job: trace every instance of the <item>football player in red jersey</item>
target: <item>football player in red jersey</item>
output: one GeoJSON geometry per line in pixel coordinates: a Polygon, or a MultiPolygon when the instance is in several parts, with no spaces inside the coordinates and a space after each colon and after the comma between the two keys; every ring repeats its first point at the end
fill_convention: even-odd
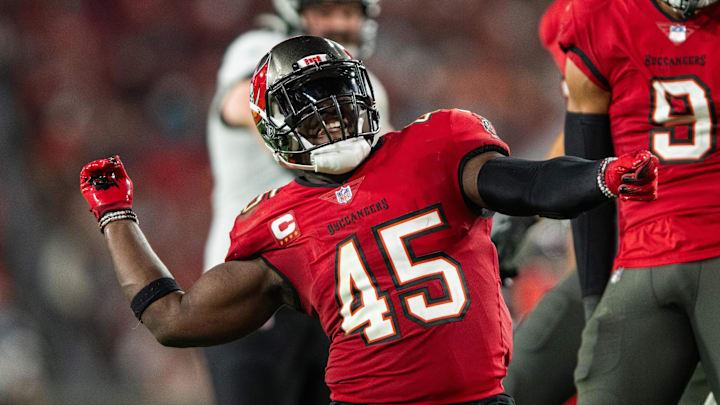
{"type": "MultiPolygon", "coordinates": [[[[573,371],[577,362],[577,350],[580,345],[580,336],[584,326],[583,309],[577,272],[573,272],[559,283],[543,297],[515,329],[513,360],[503,383],[508,393],[521,403],[556,405],[563,403],[574,395],[573,371]],[[538,380],[537,375],[544,375],[538,380]]],[[[556,0],[544,14],[539,26],[540,40],[550,53],[563,75],[566,58],[558,43],[560,31],[568,12],[571,0],[556,0]]],[[[709,390],[702,367],[698,367],[678,404],[685,405],[715,405],[714,398],[708,396],[709,390]]],[[[511,257],[505,257],[500,253],[513,251],[508,235],[517,241],[532,222],[524,221],[524,217],[503,217],[512,224],[505,230],[514,232],[509,235],[493,233],[493,240],[498,247],[501,275],[504,261],[510,265],[514,262],[511,257]],[[499,238],[509,239],[495,241],[499,238]]],[[[548,158],[564,154],[562,132],[551,148],[548,158]]],[[[562,85],[563,95],[567,97],[567,87],[563,76],[562,85]]],[[[606,269],[610,269],[610,262],[606,261],[606,269]]],[[[608,253],[607,259],[612,260],[612,254],[608,253]]],[[[593,309],[592,301],[588,313],[593,309]]]]}
{"type": "MultiPolygon", "coordinates": [[[[205,246],[203,270],[207,271],[224,260],[230,245],[229,233],[240,210],[252,199],[270,189],[283,186],[294,178],[292,171],[277,165],[258,134],[249,106],[250,80],[258,60],[276,44],[296,33],[326,37],[342,44],[355,56],[367,58],[373,48],[379,0],[272,0],[276,10],[292,27],[255,28],[238,36],[227,49],[217,76],[217,87],[207,115],[207,145],[213,179],[212,206],[212,219],[205,246]]],[[[226,344],[203,348],[214,391],[215,405],[299,405],[329,401],[329,391],[324,382],[324,373],[329,341],[315,320],[289,308],[282,308],[255,334],[226,344]]],[[[382,83],[373,76],[376,106],[381,114],[383,130],[389,131],[389,102],[382,83]]]]}
{"type": "Polygon", "coordinates": [[[117,276],[136,316],[166,346],[191,346],[217,344],[239,338],[260,327],[280,306],[287,305],[318,318],[331,342],[326,378],[334,404],[514,404],[512,398],[504,394],[501,382],[511,357],[511,320],[501,294],[495,249],[489,238],[492,210],[514,215],[539,215],[568,218],[613,198],[649,200],[656,198],[656,159],[645,150],[598,162],[567,156],[541,162],[514,159],[488,119],[460,109],[429,112],[400,131],[377,137],[379,129],[372,88],[365,67],[336,42],[317,37],[299,36],[276,45],[260,62],[253,76],[251,102],[258,128],[280,164],[301,170],[302,175],[284,187],[265,192],[245,208],[235,221],[227,261],[205,273],[185,294],[145,240],[132,209],[132,183],[118,157],[91,162],[80,172],[81,190],[99,222],[114,261],[117,276]]]}
{"type": "Polygon", "coordinates": [[[619,201],[617,216],[613,208],[585,213],[572,222],[584,300],[591,316],[584,331],[575,376],[580,404],[635,403],[676,404],[698,360],[702,363],[713,391],[719,393],[720,329],[716,320],[716,292],[720,284],[720,192],[717,181],[720,170],[720,153],[717,148],[720,83],[720,55],[717,50],[720,39],[720,8],[715,0],[629,0],[573,1],[559,42],[567,54],[565,77],[570,91],[565,131],[566,153],[594,159],[646,147],[659,158],[660,194],[658,200],[641,206],[629,201],[619,201]],[[607,257],[614,257],[614,263],[596,265],[607,257]],[[614,240],[619,230],[619,246],[614,240]]]}

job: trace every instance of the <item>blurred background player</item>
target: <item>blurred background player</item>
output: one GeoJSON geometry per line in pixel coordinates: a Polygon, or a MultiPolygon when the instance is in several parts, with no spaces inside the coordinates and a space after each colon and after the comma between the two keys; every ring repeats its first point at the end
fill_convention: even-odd
{"type": "MultiPolygon", "coordinates": [[[[229,233],[238,214],[255,198],[292,180],[293,172],[277,164],[257,132],[249,107],[250,79],[258,60],[274,45],[291,35],[301,33],[326,37],[345,45],[353,56],[366,58],[372,54],[377,26],[374,18],[379,12],[379,0],[275,0],[274,4],[279,16],[261,15],[258,20],[267,28],[250,31],[239,36],[228,48],[217,76],[217,90],[210,108],[208,120],[208,148],[214,183],[212,200],[213,216],[205,250],[204,267],[206,271],[225,260],[230,244],[229,233]]],[[[250,405],[328,403],[329,393],[323,379],[329,342],[316,320],[284,307],[258,332],[229,344],[205,349],[218,405],[243,404],[250,405]]],[[[379,79],[372,77],[383,129],[390,129],[387,97],[379,79]]]]}
{"type": "Polygon", "coordinates": [[[611,210],[588,212],[573,221],[573,233],[584,304],[589,320],[583,334],[575,376],[579,404],[636,403],[677,404],[699,359],[715,394],[718,390],[718,367],[720,363],[720,328],[715,320],[718,304],[714,296],[720,284],[720,190],[717,186],[720,158],[717,148],[718,118],[719,59],[717,55],[719,8],[713,0],[630,0],[625,2],[607,1],[572,1],[559,42],[567,54],[565,76],[569,91],[565,133],[565,150],[570,155],[602,157],[645,146],[661,159],[659,200],[643,206],[620,201],[617,218],[611,210]],[[607,257],[615,257],[613,264],[596,266],[607,257]],[[619,230],[619,247],[615,256],[615,229],[619,230]]]}

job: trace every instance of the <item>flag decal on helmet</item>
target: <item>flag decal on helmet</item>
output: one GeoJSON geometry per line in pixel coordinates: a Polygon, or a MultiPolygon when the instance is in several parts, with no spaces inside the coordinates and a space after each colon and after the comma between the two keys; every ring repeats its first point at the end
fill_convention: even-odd
{"type": "Polygon", "coordinates": [[[310,55],[303,58],[297,61],[298,66],[301,68],[305,67],[312,64],[317,63],[323,62],[328,60],[328,56],[325,54],[316,54],[314,55],[310,55]]]}

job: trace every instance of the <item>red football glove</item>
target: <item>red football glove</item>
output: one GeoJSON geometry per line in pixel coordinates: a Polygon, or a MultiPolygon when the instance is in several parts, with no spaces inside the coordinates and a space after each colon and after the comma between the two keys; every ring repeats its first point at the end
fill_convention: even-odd
{"type": "Polygon", "coordinates": [[[625,154],[607,164],[604,173],[604,182],[608,190],[619,198],[625,200],[633,200],[650,201],[657,198],[658,179],[657,175],[659,162],[656,156],[646,150],[641,150],[631,154],[625,154]]]}
{"type": "Polygon", "coordinates": [[[105,212],[124,209],[130,209],[132,205],[133,189],[133,185],[125,170],[125,169],[118,155],[112,157],[91,162],[86,165],[82,170],[80,174],[80,182],[81,192],[90,205],[91,210],[98,220],[105,212]]]}

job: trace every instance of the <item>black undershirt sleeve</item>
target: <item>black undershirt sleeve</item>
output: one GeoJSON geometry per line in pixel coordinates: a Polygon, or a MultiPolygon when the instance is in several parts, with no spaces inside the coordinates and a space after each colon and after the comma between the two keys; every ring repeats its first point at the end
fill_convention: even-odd
{"type": "MultiPolygon", "coordinates": [[[[617,248],[617,207],[615,201],[608,201],[595,208],[579,215],[571,221],[575,254],[581,289],[583,297],[602,295],[609,278],[617,248]]],[[[565,154],[588,159],[600,159],[615,155],[610,134],[610,123],[608,114],[585,114],[568,112],[565,121],[565,154]]]]}
{"type": "Polygon", "coordinates": [[[597,175],[601,162],[587,160],[575,157],[564,156],[544,161],[532,161],[514,158],[498,158],[487,161],[480,170],[477,179],[478,192],[489,209],[508,215],[519,216],[540,215],[545,217],[561,219],[572,218],[584,211],[604,203],[608,199],[600,192],[596,182],[597,175]]]}

